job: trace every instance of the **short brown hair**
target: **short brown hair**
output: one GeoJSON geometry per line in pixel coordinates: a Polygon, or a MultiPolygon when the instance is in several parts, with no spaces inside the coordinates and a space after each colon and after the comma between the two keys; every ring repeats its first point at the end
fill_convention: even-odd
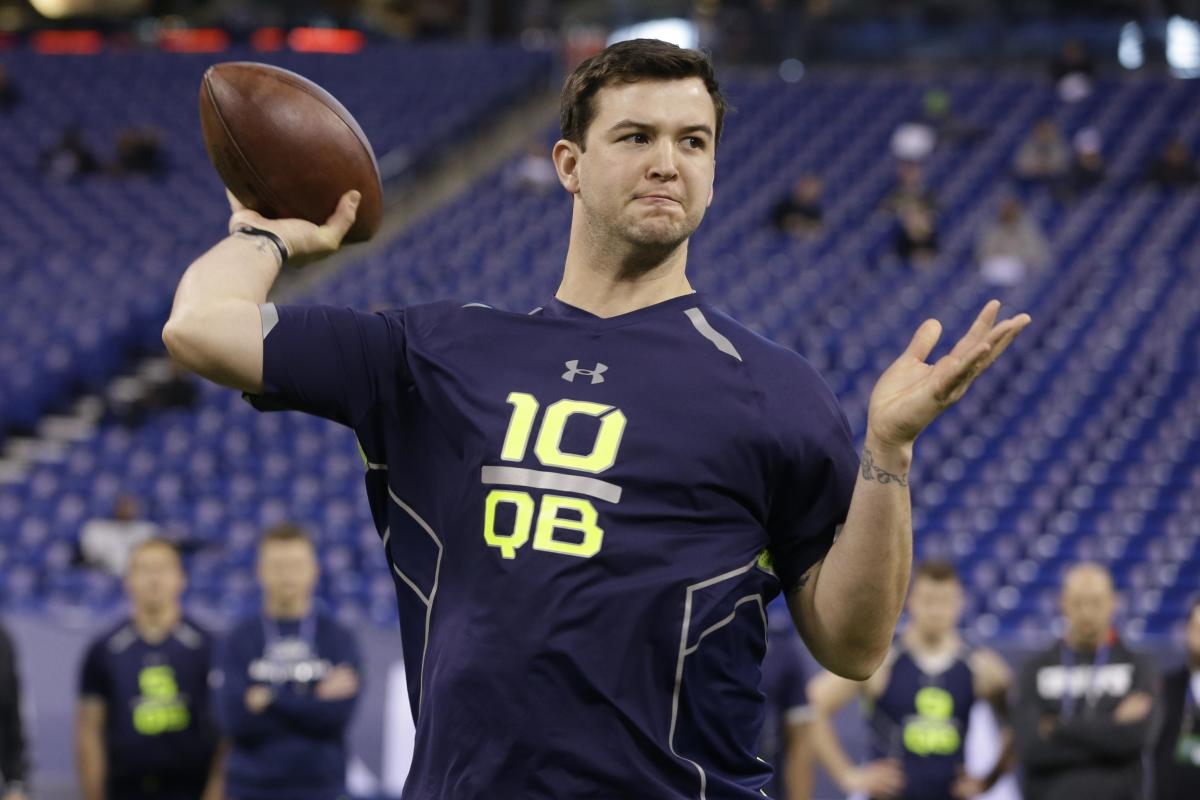
{"type": "Polygon", "coordinates": [[[175,542],[162,536],[153,536],[140,542],[133,547],[130,552],[127,564],[132,567],[134,557],[147,550],[155,548],[161,548],[169,551],[182,566],[182,557],[179,549],[175,542]]]}
{"type": "Polygon", "coordinates": [[[312,538],[302,526],[291,522],[283,522],[274,525],[267,529],[262,536],[259,543],[260,550],[268,544],[272,543],[302,541],[312,546],[314,545],[312,538]]]}
{"type": "Polygon", "coordinates": [[[913,580],[924,578],[937,583],[950,581],[961,583],[957,570],[951,562],[940,559],[930,559],[918,563],[914,571],[913,580]]]}
{"type": "Polygon", "coordinates": [[[697,77],[703,81],[712,99],[716,115],[715,139],[719,142],[727,105],[720,92],[712,63],[705,54],[655,39],[635,39],[614,44],[580,64],[566,80],[560,97],[560,124],[562,137],[585,149],[586,133],[594,115],[592,100],[600,89],[617,82],[633,83],[642,80],[675,80],[697,77]]]}

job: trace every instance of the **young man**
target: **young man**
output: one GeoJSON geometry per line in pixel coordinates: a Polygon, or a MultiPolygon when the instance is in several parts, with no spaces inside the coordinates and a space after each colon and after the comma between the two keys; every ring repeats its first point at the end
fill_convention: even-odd
{"type": "Polygon", "coordinates": [[[211,664],[211,638],[203,629],[183,616],[179,602],[186,582],[178,552],[169,541],[150,538],[131,552],[124,585],[131,604],[131,616],[97,638],[88,650],[82,668],[76,734],[79,778],[83,800],[218,800],[221,796],[215,734],[208,704],[208,675],[211,664]]]}
{"type": "Polygon", "coordinates": [[[231,235],[194,263],[182,278],[163,338],[176,358],[203,376],[251,394],[259,407],[288,407],[338,420],[354,429],[367,464],[368,497],[395,578],[417,740],[406,797],[758,797],[769,771],[754,753],[763,711],[757,687],[765,634],[762,609],[782,588],[809,649],[828,667],[847,676],[867,678],[886,653],[910,572],[911,524],[907,477],[914,439],[1028,324],[1027,315],[996,324],[998,303],[992,302],[950,354],[932,365],[923,362],[940,336],[938,323],[928,320],[874,389],[862,462],[854,454],[849,427],[829,389],[805,360],[736,324],[692,290],[685,273],[689,239],[710,204],[724,103],[707,59],[659,41],[638,40],[614,45],[581,65],[564,85],[561,113],[563,136],[552,152],[560,182],[571,197],[573,217],[563,278],[555,296],[529,315],[443,301],[374,315],[327,307],[276,307],[265,300],[285,258],[310,258],[335,249],[353,219],[357,194],[349,192],[324,227],[236,210],[231,235]]]}
{"type": "Polygon", "coordinates": [[[1185,662],[1165,675],[1154,718],[1152,745],[1152,800],[1190,800],[1200,788],[1200,597],[1190,604],[1185,627],[1185,662]]]}
{"type": "Polygon", "coordinates": [[[1063,639],[1029,660],[1021,670],[1014,727],[1018,751],[1023,767],[1023,797],[1027,800],[1137,800],[1142,797],[1142,753],[1147,742],[1156,676],[1150,660],[1127,649],[1111,627],[1117,602],[1110,574],[1103,566],[1089,562],[1072,566],[1065,576],[1060,605],[1067,624],[1063,639]]]}
{"type": "Polygon", "coordinates": [[[807,697],[803,647],[785,604],[776,601],[768,608],[768,637],[766,654],[763,659],[761,689],[766,701],[766,710],[758,752],[773,768],[773,776],[764,789],[767,795],[778,800],[811,800],[813,789],[811,711],[807,697]]]}
{"type": "Polygon", "coordinates": [[[314,607],[313,596],[319,573],[314,545],[303,530],[293,525],[280,525],[266,532],[259,547],[257,570],[263,597],[263,614],[251,616],[234,626],[218,648],[215,697],[219,721],[232,746],[227,758],[226,791],[230,800],[333,800],[344,796],[346,767],[345,736],[359,691],[361,666],[357,644],[351,632],[314,607]]]}
{"type": "Polygon", "coordinates": [[[952,564],[931,560],[917,566],[907,605],[909,619],[899,642],[881,668],[864,683],[852,682],[829,673],[815,677],[809,691],[815,713],[814,746],[821,762],[845,793],[860,792],[871,798],[910,798],[924,800],[947,800],[971,797],[991,787],[1009,767],[1008,746],[987,778],[979,780],[964,776],[964,750],[970,713],[976,699],[989,701],[1001,724],[1007,720],[1006,695],[1012,680],[1008,667],[994,652],[984,649],[967,650],[957,631],[963,605],[963,589],[952,564]],[[855,768],[842,748],[829,718],[854,698],[862,698],[870,736],[871,762],[855,768]]]}

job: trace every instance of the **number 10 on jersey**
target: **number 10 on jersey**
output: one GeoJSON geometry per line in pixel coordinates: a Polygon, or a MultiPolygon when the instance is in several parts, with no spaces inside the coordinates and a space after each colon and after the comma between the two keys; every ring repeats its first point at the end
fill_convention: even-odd
{"type": "MultiPolygon", "coordinates": [[[[526,457],[531,439],[534,439],[534,455],[542,466],[558,470],[569,470],[598,474],[613,467],[626,425],[626,416],[616,407],[593,402],[563,399],[547,406],[535,439],[533,433],[540,406],[536,398],[527,393],[511,392],[506,401],[513,407],[501,452],[501,460],[520,463],[526,457]],[[589,453],[584,454],[562,452],[561,445],[569,420],[580,415],[599,420],[599,426],[589,453]]],[[[542,495],[540,505],[529,492],[510,489],[491,489],[485,500],[484,539],[488,545],[499,549],[503,558],[514,559],[517,551],[533,538],[532,546],[536,550],[586,558],[599,553],[604,531],[597,523],[597,512],[592,502],[587,498],[547,493],[542,495]],[[512,506],[514,521],[510,532],[496,531],[497,510],[504,505],[512,506]],[[559,537],[559,531],[572,531],[571,539],[559,537]],[[573,512],[577,517],[562,517],[562,512],[573,512]]]]}

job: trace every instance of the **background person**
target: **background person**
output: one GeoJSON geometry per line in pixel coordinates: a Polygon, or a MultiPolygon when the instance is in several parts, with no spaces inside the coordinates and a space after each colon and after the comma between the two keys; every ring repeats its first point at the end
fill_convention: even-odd
{"type": "Polygon", "coordinates": [[[1200,597],[1190,604],[1185,627],[1185,662],[1165,675],[1156,708],[1151,749],[1152,784],[1152,800],[1192,800],[1200,790],[1200,597]]]}
{"type": "Polygon", "coordinates": [[[26,792],[29,770],[27,743],[22,716],[22,697],[16,650],[12,639],[7,630],[0,625],[0,800],[25,800],[28,796],[26,792]]]}
{"type": "Polygon", "coordinates": [[[98,637],[88,649],[82,667],[76,729],[76,750],[81,794],[84,800],[217,800],[221,798],[215,734],[209,709],[208,675],[211,664],[211,638],[205,630],[184,616],[179,602],[186,583],[180,557],[172,544],[159,538],[141,543],[131,555],[124,585],[131,604],[131,615],[98,637]]]}
{"type": "Polygon", "coordinates": [[[218,670],[213,680],[220,723],[231,744],[227,759],[226,790],[230,800],[334,800],[344,795],[346,767],[345,736],[360,689],[361,661],[355,635],[328,615],[315,609],[313,595],[319,575],[315,546],[302,528],[286,523],[266,531],[259,547],[257,573],[263,596],[262,612],[245,618],[232,628],[219,647],[218,670]]]}
{"type": "Polygon", "coordinates": [[[1071,568],[1065,577],[1060,601],[1067,628],[1062,639],[1028,661],[1021,670],[1015,724],[1016,743],[1023,770],[1023,793],[1025,800],[1133,800],[1142,796],[1142,752],[1147,742],[1156,676],[1150,660],[1129,650],[1111,627],[1117,601],[1110,574],[1102,565],[1083,562],[1071,568]]]}
{"type": "Polygon", "coordinates": [[[971,709],[977,699],[988,702],[1001,725],[1007,724],[1007,696],[1012,673],[996,653],[984,648],[969,650],[957,632],[964,601],[963,587],[951,563],[927,560],[916,567],[907,606],[908,620],[900,640],[880,670],[863,683],[849,681],[827,672],[815,677],[809,690],[814,709],[814,746],[819,760],[843,791],[862,793],[872,798],[903,798],[907,800],[946,800],[973,797],[991,788],[1010,767],[1009,734],[994,767],[985,778],[973,778],[964,773],[964,752],[971,709]],[[844,751],[830,719],[837,711],[856,698],[862,699],[869,730],[871,761],[856,767],[844,751]]]}

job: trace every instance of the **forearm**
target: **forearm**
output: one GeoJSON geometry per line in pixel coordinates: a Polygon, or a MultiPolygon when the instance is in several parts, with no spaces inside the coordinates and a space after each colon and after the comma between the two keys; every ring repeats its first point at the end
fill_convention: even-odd
{"type": "Polygon", "coordinates": [[[1119,723],[1106,719],[1088,718],[1061,722],[1056,726],[1053,738],[1065,743],[1081,746],[1095,753],[1098,758],[1125,759],[1137,757],[1142,750],[1146,741],[1149,725],[1148,720],[1131,723],[1119,723]]]}
{"type": "Polygon", "coordinates": [[[266,712],[273,714],[293,729],[317,736],[339,735],[344,731],[353,715],[355,699],[323,700],[311,697],[303,697],[292,693],[282,692],[273,699],[266,712]]]}
{"type": "Polygon", "coordinates": [[[163,331],[163,340],[173,357],[186,367],[215,382],[250,390],[261,387],[247,386],[247,364],[258,363],[257,383],[261,384],[261,323],[259,311],[280,271],[280,259],[272,244],[263,237],[234,235],[223,240],[190,265],[180,280],[169,319],[163,331]]]}
{"type": "Polygon", "coordinates": [[[845,751],[829,716],[818,710],[812,722],[810,740],[817,761],[839,787],[845,788],[854,765],[845,751]]]}
{"type": "Polygon", "coordinates": [[[911,505],[907,477],[912,458],[912,446],[890,446],[879,443],[868,430],[859,472],[845,525],[825,558],[816,577],[806,639],[818,660],[832,672],[860,681],[870,676],[886,656],[901,609],[910,576],[912,553],[911,505]]]}
{"type": "Polygon", "coordinates": [[[81,792],[83,800],[105,800],[105,772],[103,748],[103,742],[97,737],[90,735],[80,736],[77,742],[77,762],[81,792]]]}
{"type": "Polygon", "coordinates": [[[811,739],[811,723],[793,732],[789,738],[787,762],[785,766],[787,797],[779,800],[811,800],[813,792],[813,759],[811,739]]]}

